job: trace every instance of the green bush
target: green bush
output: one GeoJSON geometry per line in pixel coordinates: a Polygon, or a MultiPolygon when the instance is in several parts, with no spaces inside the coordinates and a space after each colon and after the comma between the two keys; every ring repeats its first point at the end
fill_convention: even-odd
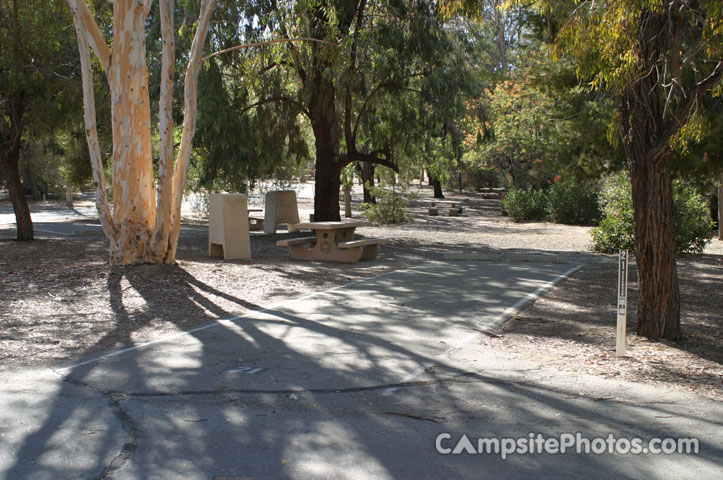
{"type": "MultiPolygon", "coordinates": [[[[592,250],[603,253],[615,253],[620,249],[635,250],[634,230],[634,220],[630,179],[625,175],[621,175],[607,185],[602,194],[601,201],[603,208],[603,218],[598,226],[592,230],[593,244],[592,250]]],[[[674,216],[676,228],[676,247],[678,253],[700,253],[713,236],[713,222],[709,215],[706,203],[693,187],[684,185],[677,179],[673,184],[674,204],[674,216]]]]}
{"type": "Polygon", "coordinates": [[[368,220],[375,222],[386,224],[411,222],[413,218],[411,211],[406,208],[406,203],[415,197],[414,194],[401,191],[389,190],[379,187],[373,187],[369,190],[376,199],[376,203],[363,203],[362,207],[368,220]]]}
{"type": "Polygon", "coordinates": [[[627,176],[620,176],[608,182],[601,193],[600,201],[603,212],[603,217],[598,227],[594,228],[591,233],[593,240],[592,250],[603,253],[616,253],[621,249],[634,250],[634,220],[631,184],[627,176]]]}
{"type": "Polygon", "coordinates": [[[587,185],[571,181],[554,182],[551,187],[547,192],[548,206],[548,210],[553,221],[557,223],[576,225],[589,225],[598,223],[601,215],[598,198],[597,188],[591,185],[587,185]]]}
{"type": "Polygon", "coordinates": [[[507,193],[504,198],[503,203],[504,209],[514,222],[519,222],[524,221],[537,220],[545,217],[547,213],[547,198],[544,190],[528,190],[512,187],[507,193]]]}
{"type": "Polygon", "coordinates": [[[676,244],[678,252],[693,253],[701,253],[714,236],[714,222],[710,215],[707,203],[693,186],[683,186],[680,181],[674,181],[674,205],[676,229],[676,244]]]}

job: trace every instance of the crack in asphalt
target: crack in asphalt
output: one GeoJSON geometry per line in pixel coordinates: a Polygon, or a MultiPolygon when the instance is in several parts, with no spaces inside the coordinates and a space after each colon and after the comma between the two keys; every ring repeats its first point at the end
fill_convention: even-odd
{"type": "MultiPolygon", "coordinates": [[[[315,388],[305,389],[301,388],[281,389],[247,389],[227,388],[207,390],[159,391],[154,392],[142,391],[123,391],[119,390],[103,391],[105,395],[117,400],[139,398],[189,397],[196,396],[222,396],[232,394],[246,395],[263,394],[288,395],[309,393],[314,394],[341,394],[365,392],[384,391],[390,389],[407,389],[443,385],[468,385],[478,383],[510,387],[515,389],[522,388],[537,389],[541,387],[539,383],[507,379],[496,379],[484,376],[477,372],[468,371],[450,377],[427,380],[415,380],[403,382],[344,388],[315,388]]],[[[625,403],[624,401],[611,397],[601,397],[582,393],[571,395],[564,389],[552,388],[548,386],[544,389],[560,394],[567,394],[567,399],[588,400],[596,402],[625,403]]],[[[667,402],[649,402],[665,404],[667,402]]]]}
{"type": "MultiPolygon", "coordinates": [[[[449,384],[470,384],[482,382],[493,385],[503,385],[517,388],[522,387],[539,388],[535,383],[495,379],[483,376],[478,372],[465,372],[449,377],[430,380],[421,380],[357,387],[340,388],[284,389],[225,389],[147,392],[131,392],[112,390],[106,391],[69,375],[63,375],[54,369],[50,369],[64,382],[93,391],[102,395],[106,398],[115,416],[120,422],[122,427],[128,438],[118,453],[95,480],[105,480],[126,466],[136,450],[138,442],[138,427],[121,403],[124,398],[149,398],[203,396],[208,395],[215,396],[233,394],[298,394],[302,393],[323,394],[338,394],[381,391],[392,388],[403,389],[449,384]]],[[[581,393],[568,398],[594,401],[627,404],[631,403],[612,398],[604,397],[592,397],[581,393]]],[[[564,393],[561,389],[558,393],[564,393]]]]}
{"type": "Polygon", "coordinates": [[[116,418],[120,421],[121,425],[129,440],[124,443],[119,452],[108,464],[95,480],[103,480],[108,478],[121,469],[126,466],[129,460],[135,452],[138,440],[138,429],[135,423],[129,414],[122,406],[119,399],[111,392],[105,391],[92,385],[69,376],[64,376],[54,369],[50,368],[52,372],[61,377],[62,381],[78,387],[86,388],[92,391],[100,394],[106,398],[116,418]]]}
{"type": "MultiPolygon", "coordinates": [[[[135,392],[113,391],[107,392],[112,395],[117,396],[136,398],[161,397],[198,396],[205,395],[221,395],[233,393],[238,394],[297,394],[302,393],[325,394],[353,393],[383,390],[390,388],[408,388],[412,387],[438,385],[448,383],[476,383],[476,381],[468,381],[466,382],[456,379],[460,377],[469,377],[477,375],[471,371],[451,378],[420,381],[414,381],[358,387],[336,388],[317,388],[305,389],[301,388],[291,389],[240,389],[228,388],[209,390],[161,391],[155,392],[135,392]]],[[[493,383],[505,383],[501,381],[493,383]]]]}

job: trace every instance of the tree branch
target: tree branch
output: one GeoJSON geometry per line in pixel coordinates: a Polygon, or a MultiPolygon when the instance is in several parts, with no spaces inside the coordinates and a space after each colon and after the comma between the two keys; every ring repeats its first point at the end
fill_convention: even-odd
{"type": "Polygon", "coordinates": [[[278,39],[239,45],[222,50],[208,55],[200,59],[204,61],[231,51],[260,46],[273,44],[294,42],[301,41],[308,41],[328,44],[331,45],[336,45],[334,43],[318,39],[306,37],[302,37],[298,38],[294,38],[278,39]]]}
{"type": "Polygon", "coordinates": [[[191,154],[193,140],[196,128],[197,92],[198,75],[202,60],[201,56],[207,33],[211,15],[215,7],[216,0],[202,0],[197,29],[193,39],[186,71],[184,90],[184,117],[182,133],[173,176],[172,189],[171,221],[168,250],[164,259],[164,263],[174,263],[177,245],[178,236],[180,232],[181,208],[184,186],[191,154]]]}
{"type": "Polygon", "coordinates": [[[161,88],[159,106],[159,173],[156,206],[156,214],[153,247],[158,255],[162,255],[167,247],[171,221],[172,192],[174,140],[172,111],[173,101],[173,85],[175,54],[175,43],[173,9],[173,0],[159,0],[160,17],[162,41],[162,60],[160,84],[161,88]]]}
{"type": "Polygon", "coordinates": [[[723,81],[723,61],[719,61],[709,76],[697,84],[695,88],[678,106],[674,114],[674,120],[663,136],[661,143],[656,150],[656,155],[659,159],[664,157],[660,154],[666,150],[671,148],[670,141],[688,122],[693,111],[701,96],[715,86],[723,81]]]}
{"type": "MultiPolygon", "coordinates": [[[[350,85],[347,85],[345,100],[344,127],[345,138],[347,145],[347,149],[351,152],[356,152],[356,148],[357,128],[352,133],[352,89],[350,85]]],[[[356,18],[355,27],[353,35],[353,39],[350,51],[350,62],[347,74],[350,80],[356,72],[357,64],[358,35],[362,27],[363,19],[363,14],[366,4],[366,0],[361,0],[355,14],[356,18]]]]}
{"type": "Polygon", "coordinates": [[[425,75],[427,72],[417,72],[419,73],[414,73],[395,80],[381,83],[371,91],[371,92],[364,101],[362,106],[354,122],[353,137],[356,138],[361,119],[368,104],[371,102],[378,92],[385,88],[393,86],[402,81],[408,79],[425,75]]]}
{"type": "Polygon", "coordinates": [[[81,68],[82,89],[83,93],[85,130],[93,174],[96,197],[96,208],[99,214],[99,218],[105,234],[109,241],[115,242],[117,238],[117,231],[113,223],[107,196],[104,172],[99,145],[96,121],[96,107],[95,109],[91,58],[84,12],[85,2],[81,0],[68,0],[78,40],[81,68]],[[78,6],[79,1],[84,7],[78,6]]]}
{"type": "Polygon", "coordinates": [[[379,150],[369,153],[351,152],[346,155],[345,161],[341,168],[353,162],[363,162],[370,163],[387,167],[398,173],[399,169],[398,165],[393,160],[393,155],[390,148],[384,148],[386,149],[379,150]],[[384,154],[384,157],[379,156],[384,154]]]}
{"type": "MultiPolygon", "coordinates": [[[[88,35],[88,42],[99,60],[105,72],[108,72],[110,67],[111,55],[111,51],[102,34],[85,1],[86,0],[78,0],[81,5],[84,25],[84,30],[88,35]]],[[[71,9],[73,9],[72,3],[76,3],[76,0],[68,0],[71,5],[71,9]]]]}
{"type": "Polygon", "coordinates": [[[257,107],[276,102],[280,101],[284,101],[296,104],[298,106],[300,106],[298,102],[293,99],[289,97],[283,96],[275,96],[277,97],[272,97],[260,100],[259,101],[240,110],[241,113],[243,113],[253,109],[257,107]]]}

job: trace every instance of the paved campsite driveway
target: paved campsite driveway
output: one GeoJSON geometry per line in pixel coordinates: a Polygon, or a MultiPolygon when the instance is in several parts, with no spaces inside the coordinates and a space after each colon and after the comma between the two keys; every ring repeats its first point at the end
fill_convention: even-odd
{"type": "Polygon", "coordinates": [[[721,475],[723,408],[714,401],[661,389],[552,371],[484,348],[477,340],[500,321],[575,268],[568,264],[452,262],[428,264],[386,274],[201,328],[140,347],[84,359],[59,370],[0,371],[0,478],[16,479],[105,478],[236,478],[361,478],[564,478],[569,476],[595,478],[714,478],[721,475]],[[530,432],[548,437],[578,432],[587,437],[614,435],[619,438],[699,437],[699,455],[512,455],[504,461],[499,455],[440,454],[434,446],[453,449],[464,433],[477,445],[476,437],[527,437],[530,432]]]}

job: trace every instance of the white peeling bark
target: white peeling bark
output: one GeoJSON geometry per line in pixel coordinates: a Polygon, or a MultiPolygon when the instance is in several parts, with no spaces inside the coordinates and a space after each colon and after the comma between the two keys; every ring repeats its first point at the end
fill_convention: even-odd
{"type": "Polygon", "coordinates": [[[84,0],[81,0],[75,4],[79,3],[82,10],[83,20],[84,26],[87,33],[87,39],[89,44],[98,58],[105,72],[109,71],[110,61],[111,56],[110,49],[105,41],[99,28],[87,6],[84,0]]]}
{"type": "Polygon", "coordinates": [[[175,53],[174,22],[173,17],[173,0],[159,0],[162,41],[162,60],[160,86],[159,119],[159,133],[160,137],[159,152],[159,173],[157,197],[157,213],[153,240],[154,256],[159,259],[165,258],[168,247],[171,221],[173,162],[173,121],[172,117],[173,95],[173,84],[175,53]]]}
{"type": "Polygon", "coordinates": [[[107,74],[110,89],[113,139],[113,219],[120,232],[116,250],[111,244],[111,261],[118,264],[153,263],[150,245],[156,212],[155,197],[155,182],[152,163],[150,105],[148,86],[148,73],[146,61],[146,41],[145,24],[147,16],[144,6],[139,0],[115,0],[113,11],[113,51],[110,68],[107,74]]]}
{"type": "Polygon", "coordinates": [[[106,43],[84,0],[67,0],[73,16],[79,43],[83,86],[86,132],[96,188],[96,204],[105,233],[110,242],[110,260],[112,264],[174,263],[180,225],[180,209],[195,129],[198,72],[211,14],[215,6],[215,0],[202,0],[198,26],[191,49],[185,83],[185,115],[181,142],[174,168],[173,161],[173,124],[172,119],[174,52],[173,0],[159,0],[163,43],[162,58],[160,114],[160,170],[157,196],[152,161],[150,109],[146,60],[146,20],[154,0],[115,0],[113,6],[113,40],[112,51],[106,43]],[[113,133],[113,211],[109,208],[97,133],[90,51],[92,47],[106,73],[110,90],[113,133]]]}
{"type": "Polygon", "coordinates": [[[171,230],[169,240],[169,246],[164,263],[174,263],[177,247],[178,238],[180,231],[181,209],[184,188],[196,125],[197,99],[197,82],[201,63],[203,47],[207,34],[209,21],[215,5],[215,0],[204,0],[201,5],[197,30],[193,40],[185,77],[184,90],[184,118],[182,134],[173,177],[173,199],[171,211],[171,230]]]}
{"type": "Polygon", "coordinates": [[[90,51],[86,33],[89,29],[86,23],[86,19],[78,3],[82,3],[85,8],[84,0],[68,0],[79,44],[79,48],[84,108],[84,115],[86,139],[88,144],[96,196],[96,207],[99,213],[100,221],[106,236],[113,245],[116,241],[117,233],[113,223],[107,197],[107,193],[98,137],[97,130],[90,51]]]}

